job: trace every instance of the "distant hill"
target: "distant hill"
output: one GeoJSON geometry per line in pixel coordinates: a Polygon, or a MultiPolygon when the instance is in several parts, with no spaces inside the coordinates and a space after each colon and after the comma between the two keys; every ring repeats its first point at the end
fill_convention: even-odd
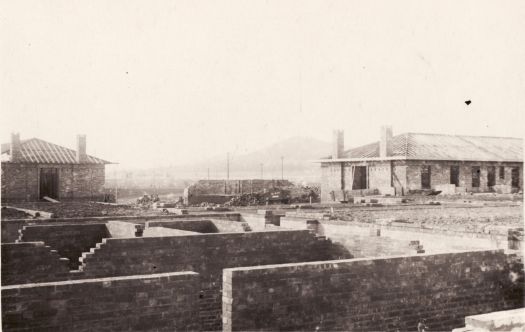
{"type": "MultiPolygon", "coordinates": [[[[292,137],[255,151],[237,155],[230,154],[230,179],[261,178],[261,162],[263,166],[263,178],[268,179],[273,178],[277,179],[281,178],[281,157],[284,157],[284,178],[295,181],[318,182],[320,177],[320,165],[311,161],[330,154],[331,144],[311,137],[292,137]]],[[[182,179],[187,180],[206,179],[208,175],[207,171],[209,167],[211,179],[226,179],[226,154],[212,157],[206,160],[168,167],[127,171],[122,171],[118,178],[126,178],[124,182],[120,181],[122,186],[126,182],[144,185],[156,185],[160,186],[172,183],[179,183],[182,179]]]]}
{"type": "MultiPolygon", "coordinates": [[[[305,177],[309,178],[319,176],[319,164],[311,162],[329,154],[331,144],[326,142],[309,137],[292,137],[264,148],[244,154],[230,156],[230,178],[259,178],[261,174],[261,162],[263,165],[263,178],[281,178],[281,157],[284,157],[284,174],[285,178],[298,178],[305,177]]],[[[190,169],[201,170],[202,175],[207,175],[206,171],[209,166],[211,174],[225,174],[226,170],[226,155],[214,157],[202,162],[195,163],[186,166],[190,169]]]]}

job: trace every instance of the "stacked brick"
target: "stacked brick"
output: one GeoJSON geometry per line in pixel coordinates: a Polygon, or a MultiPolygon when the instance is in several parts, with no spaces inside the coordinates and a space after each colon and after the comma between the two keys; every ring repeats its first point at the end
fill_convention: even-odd
{"type": "Polygon", "coordinates": [[[184,272],[113,278],[67,281],[37,284],[18,285],[2,287],[2,330],[7,331],[95,331],[187,331],[200,329],[198,314],[198,291],[199,287],[198,274],[191,272],[184,272]]]}
{"type": "Polygon", "coordinates": [[[381,259],[360,259],[323,262],[290,264],[268,267],[250,267],[225,270],[223,288],[223,313],[224,331],[253,330],[318,330],[322,331],[339,330],[379,330],[383,331],[416,330],[419,320],[426,319],[431,330],[448,330],[462,326],[465,316],[494,311],[523,307],[523,284],[511,272],[506,255],[501,251],[480,251],[472,252],[432,255],[410,256],[381,259]]]}

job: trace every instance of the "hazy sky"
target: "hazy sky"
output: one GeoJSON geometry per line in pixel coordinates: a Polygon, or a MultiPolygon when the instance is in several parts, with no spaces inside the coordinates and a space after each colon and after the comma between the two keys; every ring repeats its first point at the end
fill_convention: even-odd
{"type": "Polygon", "coordinates": [[[76,133],[88,134],[88,153],[129,166],[150,166],[175,164],[233,151],[237,153],[258,148],[291,136],[310,136],[329,141],[334,128],[345,129],[347,147],[378,140],[380,124],[392,124],[395,134],[408,131],[523,137],[525,84],[525,1],[394,1],[222,0],[196,1],[156,0],[150,1],[108,0],[4,1],[0,5],[0,83],[1,141],[7,142],[11,131],[20,131],[22,138],[36,137],[74,148],[76,133]],[[464,104],[467,99],[473,100],[469,107],[464,104]]]}

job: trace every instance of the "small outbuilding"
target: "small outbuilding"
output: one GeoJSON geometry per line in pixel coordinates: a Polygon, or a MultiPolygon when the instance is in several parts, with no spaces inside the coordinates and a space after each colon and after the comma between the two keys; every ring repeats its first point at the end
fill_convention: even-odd
{"type": "Polygon", "coordinates": [[[20,134],[12,134],[10,143],[1,145],[1,187],[2,201],[33,201],[40,200],[45,196],[59,200],[104,200],[105,167],[109,162],[86,154],[86,135],[77,135],[77,151],[70,149],[36,138],[20,140],[20,134]]]}
{"type": "Polygon", "coordinates": [[[334,131],[333,151],[331,156],[320,160],[321,168],[321,202],[345,201],[349,196],[370,194],[401,195],[423,191],[440,191],[446,194],[452,194],[464,192],[492,192],[509,193],[521,191],[523,187],[523,140],[519,138],[412,133],[405,133],[393,136],[392,128],[386,126],[381,129],[380,140],[366,145],[347,150],[344,149],[344,131],[334,131]]]}

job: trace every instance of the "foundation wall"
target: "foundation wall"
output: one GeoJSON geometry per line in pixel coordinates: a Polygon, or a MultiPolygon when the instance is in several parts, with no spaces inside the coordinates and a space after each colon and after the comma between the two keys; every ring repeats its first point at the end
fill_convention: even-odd
{"type": "Polygon", "coordinates": [[[199,330],[198,305],[199,284],[198,274],[190,272],[151,275],[55,282],[47,283],[6,286],[1,288],[2,302],[2,330],[7,331],[47,330],[52,331],[176,331],[199,330]]]}
{"type": "MultiPolygon", "coordinates": [[[[458,251],[489,249],[508,249],[507,235],[496,235],[434,230],[414,227],[407,227],[358,223],[352,223],[337,221],[319,220],[319,232],[333,241],[344,246],[355,257],[376,257],[396,255],[416,254],[416,247],[409,245],[414,241],[419,241],[425,252],[434,254],[458,251]]],[[[307,229],[306,219],[302,218],[285,217],[281,219],[281,227],[287,229],[307,229]]]]}
{"type": "Polygon", "coordinates": [[[20,234],[20,241],[27,242],[41,241],[57,251],[60,257],[68,258],[70,269],[77,269],[79,265],[79,258],[83,252],[87,252],[103,239],[110,236],[105,224],[71,224],[67,225],[53,225],[31,226],[24,226],[20,234]]]}
{"type": "Polygon", "coordinates": [[[388,258],[343,260],[339,261],[304,263],[230,269],[224,270],[223,295],[224,331],[269,330],[351,331],[355,330],[375,331],[417,330],[418,321],[425,318],[431,330],[448,330],[462,326],[465,316],[498,310],[504,310],[523,306],[523,284],[512,277],[506,255],[501,251],[481,251],[433,255],[392,257],[388,258]]]}
{"type": "Polygon", "coordinates": [[[269,264],[332,259],[331,243],[318,238],[306,231],[294,231],[201,234],[197,235],[151,238],[107,239],[94,254],[88,254],[84,260],[83,272],[90,277],[129,275],[179,271],[195,271],[201,275],[200,319],[204,330],[221,330],[221,303],[222,269],[230,267],[249,266],[269,264]]]}
{"type": "Polygon", "coordinates": [[[3,243],[1,246],[1,279],[2,285],[23,284],[28,283],[52,281],[69,279],[69,268],[67,260],[61,260],[59,255],[48,247],[45,246],[43,242],[26,242],[22,243],[3,243]]]}

